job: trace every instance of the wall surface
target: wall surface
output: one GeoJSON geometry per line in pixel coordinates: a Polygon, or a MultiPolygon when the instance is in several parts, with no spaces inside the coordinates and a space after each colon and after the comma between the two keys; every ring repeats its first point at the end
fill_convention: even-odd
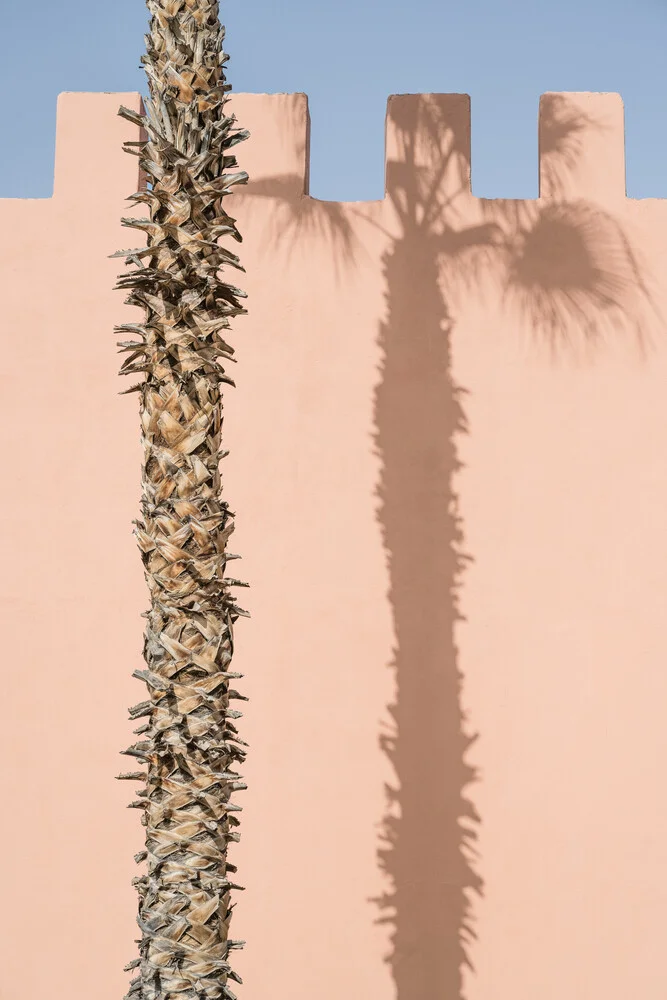
{"type": "MultiPolygon", "coordinates": [[[[667,202],[625,199],[622,104],[618,95],[545,94],[539,124],[541,197],[534,201],[480,201],[469,192],[469,99],[455,94],[391,97],[387,117],[386,197],[381,203],[324,203],[307,196],[308,114],[304,95],[237,95],[231,104],[252,138],[238,149],[251,185],[232,199],[242,232],[250,315],[236,322],[237,384],[226,405],[225,493],[239,516],[233,549],[242,554],[252,620],[239,622],[237,664],[249,702],[242,732],[251,745],[237,862],[246,891],[236,910],[235,935],[249,942],[240,959],[242,1000],[440,1000],[663,1000],[667,987],[663,935],[667,919],[667,627],[667,202]]],[[[6,475],[0,501],[4,573],[0,577],[4,653],[0,848],[3,865],[1,1000],[121,1000],[129,977],[121,967],[136,954],[134,861],[143,833],[126,784],[114,781],[132,733],[126,710],[142,692],[130,673],[140,665],[146,592],[130,522],[138,513],[140,459],[137,396],[123,396],[113,325],[135,314],[112,287],[122,264],[107,257],[136,238],[119,224],[138,182],[136,160],[120,150],[134,130],[115,114],[120,103],[139,108],[137,94],[65,94],[59,100],[54,198],[2,201],[0,423],[6,475]]]]}

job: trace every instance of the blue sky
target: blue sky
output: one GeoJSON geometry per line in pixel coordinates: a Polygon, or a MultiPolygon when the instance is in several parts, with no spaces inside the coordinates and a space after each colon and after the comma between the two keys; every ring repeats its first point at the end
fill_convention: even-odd
{"type": "MultiPolygon", "coordinates": [[[[472,169],[474,194],[487,197],[535,197],[537,193],[537,111],[540,92],[551,90],[620,91],[625,101],[628,194],[633,197],[667,197],[667,0],[510,0],[461,0],[457,3],[432,0],[286,0],[223,0],[220,11],[228,30],[229,81],[240,92],[305,91],[309,96],[312,122],[311,194],[334,200],[362,200],[382,197],[384,114],[387,97],[392,93],[467,92],[472,98],[472,169]]],[[[0,164],[0,197],[47,197],[52,190],[56,96],[61,91],[145,91],[144,77],[138,66],[148,14],[143,0],[33,0],[29,3],[5,1],[2,20],[5,49],[0,68],[3,125],[0,164]]]]}

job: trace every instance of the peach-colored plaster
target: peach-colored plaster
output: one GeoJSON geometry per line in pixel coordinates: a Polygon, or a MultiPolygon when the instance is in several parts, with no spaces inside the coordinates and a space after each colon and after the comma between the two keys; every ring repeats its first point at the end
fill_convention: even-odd
{"type": "MultiPolygon", "coordinates": [[[[388,102],[386,199],[372,203],[325,203],[307,197],[308,121],[305,95],[237,95],[231,105],[253,137],[238,150],[252,183],[232,199],[242,232],[250,315],[236,322],[237,385],[226,405],[225,490],[239,520],[232,549],[242,554],[252,621],[239,623],[236,662],[250,697],[242,734],[250,742],[241,844],[234,853],[243,885],[233,932],[249,942],[239,961],[242,1000],[491,1000],[663,1000],[667,986],[663,944],[667,915],[667,726],[667,446],[667,201],[625,198],[622,103],[616,94],[543,96],[540,119],[540,200],[483,202],[469,193],[469,99],[459,95],[401,96],[388,102]]],[[[123,396],[112,326],[133,313],[112,286],[122,265],[107,256],[137,239],[118,222],[137,183],[137,163],[120,149],[135,131],[115,115],[119,103],[140,107],[135,94],[64,94],[59,100],[54,198],[0,201],[4,251],[0,417],[6,478],[1,500],[5,719],[1,730],[2,1000],[121,1000],[128,978],[121,966],[135,955],[134,854],[144,833],[125,784],[113,781],[132,733],[126,710],[142,693],[131,673],[140,663],[146,591],[130,524],[138,511],[140,455],[137,396],[123,396]]]]}

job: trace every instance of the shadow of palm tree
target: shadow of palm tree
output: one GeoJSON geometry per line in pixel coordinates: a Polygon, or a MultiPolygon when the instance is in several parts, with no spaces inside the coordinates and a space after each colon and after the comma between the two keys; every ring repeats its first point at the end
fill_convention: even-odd
{"type": "Polygon", "coordinates": [[[476,261],[498,235],[495,224],[457,229],[455,221],[460,178],[452,178],[451,169],[464,154],[465,135],[440,119],[427,99],[391,99],[388,112],[399,147],[396,158],[387,163],[387,195],[396,212],[400,237],[392,239],[383,261],[386,284],[386,317],[379,331],[383,362],[375,399],[376,448],[381,461],[378,514],[387,555],[395,635],[394,658],[395,696],[380,744],[392,764],[396,784],[386,789],[387,812],[381,826],[378,860],[390,886],[376,903],[380,910],[379,921],[392,927],[390,962],[398,1000],[419,1000],[460,997],[462,968],[468,962],[467,949],[474,935],[470,895],[482,892],[482,881],[474,868],[477,813],[466,791],[477,775],[465,759],[473,737],[465,728],[455,630],[460,618],[457,595],[467,560],[454,483],[460,467],[455,441],[466,431],[463,390],[454,381],[451,359],[452,314],[442,290],[442,261],[455,268],[469,258],[476,261]]]}
{"type": "Polygon", "coordinates": [[[376,442],[382,465],[379,514],[388,559],[396,641],[394,653],[395,701],[389,708],[390,725],[380,741],[395,770],[395,786],[387,789],[387,809],[377,856],[392,888],[378,901],[382,920],[392,926],[391,966],[398,1000],[463,999],[465,968],[472,970],[469,946],[474,939],[473,902],[484,890],[475,862],[479,820],[469,790],[478,777],[467,756],[476,734],[470,732],[462,703],[462,680],[458,659],[459,590],[470,555],[466,553],[455,484],[461,468],[456,444],[466,432],[465,393],[452,371],[452,302],[464,293],[479,293],[489,272],[503,283],[505,303],[515,302],[536,335],[545,337],[552,352],[570,346],[567,335],[576,321],[588,346],[598,346],[610,320],[629,326],[643,349],[640,299],[649,297],[635,256],[619,224],[594,204],[560,201],[562,175],[576,164],[582,131],[595,125],[576,112],[561,95],[552,95],[542,104],[540,152],[553,197],[532,202],[483,201],[479,222],[471,226],[465,205],[470,196],[470,114],[468,97],[423,95],[390,101],[388,112],[396,147],[395,158],[387,163],[387,196],[396,213],[399,232],[385,256],[386,316],[379,335],[384,361],[376,398],[376,442]]]}
{"type": "Polygon", "coordinates": [[[246,195],[275,199],[273,240],[311,230],[331,241],[337,266],[351,266],[363,247],[363,226],[384,227],[388,247],[383,258],[386,312],[378,334],[383,360],[375,396],[375,443],[381,466],[377,511],[388,564],[395,639],[392,664],[396,693],[379,741],[396,777],[386,792],[387,811],[381,823],[378,862],[389,884],[385,895],[373,901],[379,910],[378,921],[391,927],[390,965],[398,1000],[464,1000],[465,969],[472,969],[469,949],[475,937],[473,905],[484,889],[476,849],[480,821],[469,791],[478,777],[467,756],[477,734],[471,732],[462,704],[462,682],[457,643],[460,587],[471,555],[467,554],[455,483],[461,468],[456,445],[467,431],[464,408],[466,391],[457,383],[452,370],[453,309],[463,293],[480,293],[489,274],[502,283],[504,303],[518,306],[538,341],[554,352],[575,348],[570,335],[575,324],[585,345],[598,349],[610,324],[632,334],[641,350],[645,349],[642,307],[651,300],[637,257],[618,222],[594,204],[565,200],[560,177],[577,163],[583,130],[596,127],[558,94],[542,99],[540,146],[549,197],[529,202],[478,199],[479,221],[470,224],[469,106],[466,96],[422,95],[390,99],[388,115],[396,149],[387,164],[385,207],[394,210],[391,225],[377,205],[347,205],[310,199],[291,176],[250,182],[246,195]]]}

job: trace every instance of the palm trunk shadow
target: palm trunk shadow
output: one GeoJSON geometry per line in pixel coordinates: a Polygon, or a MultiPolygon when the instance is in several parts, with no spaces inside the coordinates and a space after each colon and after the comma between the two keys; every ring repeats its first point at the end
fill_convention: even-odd
{"type": "Polygon", "coordinates": [[[472,740],[465,730],[455,630],[459,619],[457,592],[466,559],[454,485],[459,467],[455,439],[466,430],[460,390],[451,371],[451,320],[438,286],[438,259],[423,232],[405,230],[384,258],[388,311],[379,337],[385,360],[375,402],[376,442],[382,465],[378,513],[387,552],[396,643],[393,664],[396,686],[395,703],[389,707],[392,729],[379,740],[395,771],[396,786],[387,789],[387,813],[383,821],[379,863],[392,888],[377,903],[382,911],[378,922],[392,925],[391,967],[398,1000],[457,1000],[462,997],[463,967],[470,964],[466,948],[473,936],[470,893],[481,894],[482,882],[472,866],[478,816],[465,791],[476,775],[464,758],[472,740]]]}

